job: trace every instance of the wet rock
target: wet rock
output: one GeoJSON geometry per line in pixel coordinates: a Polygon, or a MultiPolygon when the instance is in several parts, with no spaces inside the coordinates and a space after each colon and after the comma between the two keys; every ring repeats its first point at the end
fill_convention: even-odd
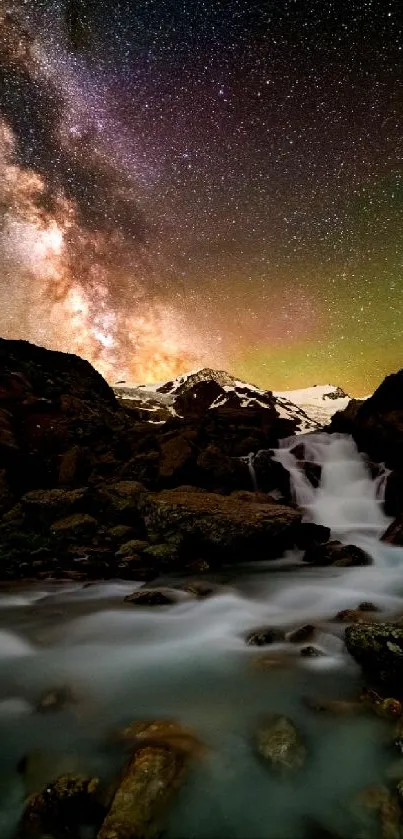
{"type": "Polygon", "coordinates": [[[292,643],[304,643],[310,641],[314,637],[316,630],[316,626],[309,624],[307,624],[293,631],[287,636],[287,640],[292,643]]]}
{"type": "Polygon", "coordinates": [[[403,514],[401,514],[391,523],[381,538],[386,543],[399,546],[403,546],[403,514]]]}
{"type": "Polygon", "coordinates": [[[313,462],[305,461],[302,466],[304,472],[306,477],[313,487],[316,488],[319,486],[321,480],[322,468],[320,465],[313,462]]]}
{"type": "Polygon", "coordinates": [[[171,605],[177,602],[177,598],[171,590],[167,589],[145,589],[143,588],[125,597],[124,601],[133,605],[141,607],[158,606],[164,606],[171,605]]]}
{"type": "Polygon", "coordinates": [[[273,459],[274,451],[267,449],[262,449],[256,453],[253,459],[253,466],[256,478],[257,485],[260,491],[268,493],[274,490],[278,490],[287,502],[291,502],[291,489],[289,472],[277,461],[273,459]]]}
{"type": "Polygon", "coordinates": [[[296,537],[296,546],[300,549],[304,550],[312,547],[313,546],[327,544],[330,537],[330,528],[325,526],[313,523],[303,522],[301,524],[296,537]]]}
{"type": "Polygon", "coordinates": [[[278,628],[269,627],[261,627],[253,630],[248,633],[245,639],[247,646],[263,646],[283,641],[285,637],[284,632],[278,628]]]}
{"type": "Polygon", "coordinates": [[[167,732],[167,723],[143,724],[143,730],[137,726],[126,739],[130,740],[134,734],[136,749],[133,756],[129,762],[113,800],[108,814],[98,834],[98,839],[156,839],[162,834],[170,807],[179,788],[184,780],[192,751],[189,747],[189,735],[181,733],[180,728],[171,725],[167,732]]]}
{"type": "Polygon", "coordinates": [[[363,566],[372,564],[372,559],[366,552],[354,545],[345,545],[337,541],[332,541],[322,545],[313,546],[304,553],[303,561],[316,566],[323,566],[334,565],[339,567],[358,566],[363,566]]]}
{"type": "Polygon", "coordinates": [[[345,634],[345,642],[348,651],[361,667],[370,681],[383,684],[393,691],[398,698],[402,695],[403,675],[403,627],[397,624],[373,623],[363,623],[347,627],[345,634]]]}
{"type": "Polygon", "coordinates": [[[95,518],[87,514],[81,514],[77,513],[57,521],[52,524],[52,533],[60,537],[67,539],[73,539],[91,537],[99,530],[99,524],[95,518]]]}
{"type": "Polygon", "coordinates": [[[180,585],[179,589],[188,593],[197,599],[204,599],[212,596],[217,593],[217,588],[206,582],[200,581],[193,581],[195,582],[190,582],[180,585]]]}
{"type": "Polygon", "coordinates": [[[302,657],[309,658],[322,657],[326,655],[324,651],[316,647],[312,646],[307,646],[301,649],[300,654],[302,657]]]}
{"type": "Polygon", "coordinates": [[[274,714],[262,722],[257,732],[256,741],[259,754],[270,763],[273,768],[287,774],[301,770],[306,762],[307,752],[304,742],[295,724],[286,716],[274,714]]]}
{"type": "Polygon", "coordinates": [[[263,559],[281,555],[286,548],[294,544],[296,531],[302,515],[297,511],[282,505],[250,503],[229,497],[210,493],[182,493],[167,491],[146,497],[142,508],[146,523],[162,542],[168,541],[173,534],[181,533],[181,559],[185,561],[196,556],[209,562],[241,561],[247,559],[263,559]]]}
{"type": "Polygon", "coordinates": [[[64,775],[46,785],[42,792],[36,793],[29,797],[26,803],[19,830],[18,839],[41,839],[45,836],[55,836],[59,839],[78,839],[81,826],[99,823],[101,818],[101,809],[96,797],[99,789],[99,779],[76,775],[64,775]]]}

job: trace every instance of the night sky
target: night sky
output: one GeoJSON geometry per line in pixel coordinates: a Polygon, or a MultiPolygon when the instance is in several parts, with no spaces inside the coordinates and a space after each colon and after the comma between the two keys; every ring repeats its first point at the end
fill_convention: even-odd
{"type": "Polygon", "coordinates": [[[111,381],[159,381],[201,365],[223,368],[257,384],[279,390],[331,382],[358,396],[370,392],[384,375],[403,366],[403,14],[399,0],[261,0],[25,0],[0,7],[0,333],[79,353],[91,360],[111,381]]]}

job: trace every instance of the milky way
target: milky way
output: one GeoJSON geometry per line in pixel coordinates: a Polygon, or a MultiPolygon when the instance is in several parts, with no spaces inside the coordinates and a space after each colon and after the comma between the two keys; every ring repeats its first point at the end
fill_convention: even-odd
{"type": "Polygon", "coordinates": [[[385,373],[402,365],[403,175],[403,46],[400,2],[289,0],[267,2],[146,0],[138,5],[126,0],[40,0],[10,4],[2,13],[0,58],[2,251],[0,257],[0,332],[85,354],[108,378],[159,379],[207,362],[278,390],[331,380],[358,394],[370,390],[385,373]]]}

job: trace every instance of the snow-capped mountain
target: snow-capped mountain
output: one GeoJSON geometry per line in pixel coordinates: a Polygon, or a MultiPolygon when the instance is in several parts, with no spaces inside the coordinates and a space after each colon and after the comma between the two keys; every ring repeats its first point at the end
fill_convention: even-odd
{"type": "Polygon", "coordinates": [[[298,406],[313,420],[322,426],[327,424],[336,412],[345,409],[351,397],[347,394],[339,387],[332,385],[316,385],[309,388],[280,392],[275,392],[275,396],[280,399],[284,398],[298,406]]]}
{"type": "MultiPolygon", "coordinates": [[[[331,387],[325,389],[328,394],[328,403],[334,405],[333,410],[322,412],[323,419],[316,418],[320,413],[315,404],[315,416],[311,415],[302,403],[290,398],[291,394],[285,393],[273,393],[237,379],[226,372],[205,368],[178,377],[168,382],[151,385],[139,385],[131,387],[121,383],[114,388],[116,394],[127,408],[139,411],[142,419],[147,419],[151,422],[164,422],[171,416],[200,416],[207,410],[218,408],[225,409],[247,409],[276,411],[280,418],[294,421],[297,425],[297,434],[316,430],[327,421],[339,407],[338,398],[329,395],[343,392],[331,387]]],[[[343,393],[343,407],[348,399],[343,393]]],[[[309,391],[296,391],[301,395],[309,391]]]]}

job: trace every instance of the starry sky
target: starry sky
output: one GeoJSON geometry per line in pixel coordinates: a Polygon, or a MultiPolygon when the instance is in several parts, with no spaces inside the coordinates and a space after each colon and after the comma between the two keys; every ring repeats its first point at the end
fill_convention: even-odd
{"type": "Polygon", "coordinates": [[[370,392],[385,375],[403,365],[403,13],[397,0],[112,0],[2,0],[0,20],[0,335],[23,338],[84,355],[111,381],[159,381],[201,365],[223,368],[259,385],[280,390],[332,381],[356,396],[370,392]]]}

